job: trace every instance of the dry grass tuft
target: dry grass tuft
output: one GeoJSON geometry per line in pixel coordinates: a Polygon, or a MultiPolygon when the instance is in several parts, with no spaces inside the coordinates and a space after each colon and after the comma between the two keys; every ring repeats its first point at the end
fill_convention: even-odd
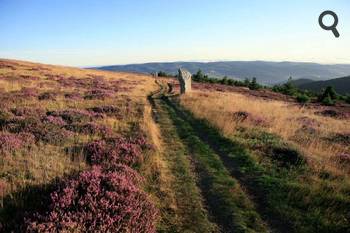
{"type": "Polygon", "coordinates": [[[280,101],[269,101],[231,92],[217,92],[219,91],[206,92],[197,90],[190,94],[181,97],[181,104],[193,112],[197,117],[208,120],[221,130],[226,135],[233,135],[239,127],[260,128],[266,131],[279,135],[285,140],[295,145],[306,154],[311,164],[315,164],[315,168],[325,167],[334,172],[346,172],[338,169],[333,161],[334,156],[350,153],[350,148],[342,143],[337,142],[331,139],[336,135],[348,135],[350,132],[350,127],[349,120],[343,119],[335,119],[314,114],[318,110],[305,108],[294,104],[280,101]],[[245,115],[244,119],[236,116],[238,115],[245,115]]]}

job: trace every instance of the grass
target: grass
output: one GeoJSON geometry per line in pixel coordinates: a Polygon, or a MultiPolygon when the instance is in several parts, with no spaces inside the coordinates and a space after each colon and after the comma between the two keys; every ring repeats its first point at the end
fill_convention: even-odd
{"type": "MultiPolygon", "coordinates": [[[[63,178],[91,168],[82,151],[83,146],[92,141],[101,139],[105,136],[77,130],[67,137],[55,138],[55,133],[62,133],[66,126],[52,126],[42,120],[53,112],[75,109],[83,112],[95,107],[109,106],[115,113],[102,117],[83,116],[80,122],[66,123],[77,127],[90,123],[106,127],[112,131],[113,136],[133,136],[139,133],[144,134],[152,147],[144,151],[142,163],[133,166],[144,176],[143,186],[161,212],[157,228],[159,232],[349,232],[350,180],[345,166],[340,166],[333,159],[337,154],[350,153],[349,148],[343,144],[347,134],[350,130],[348,120],[325,117],[315,114],[318,109],[304,108],[280,101],[270,101],[231,92],[211,91],[198,91],[176,98],[162,97],[167,90],[165,83],[158,92],[152,92],[159,88],[149,76],[80,69],[6,60],[0,60],[0,135],[11,135],[14,141],[6,146],[0,145],[0,230],[10,232],[24,220],[24,215],[44,207],[53,186],[63,178]],[[29,127],[33,135],[39,133],[35,142],[19,148],[16,139],[21,135],[15,130],[19,127],[29,127]],[[26,113],[16,116],[15,112],[36,110],[40,113],[26,113]],[[37,97],[44,93],[54,93],[43,100],[37,97]],[[67,98],[66,94],[75,94],[76,99],[67,98]],[[41,131],[33,129],[37,124],[41,131]]],[[[8,137],[3,137],[1,143],[8,143],[8,137]]],[[[75,119],[80,116],[71,116],[75,119]]]]}
{"type": "Polygon", "coordinates": [[[306,155],[309,161],[317,171],[326,168],[331,172],[342,175],[348,172],[336,165],[332,156],[336,156],[345,153],[350,153],[350,149],[342,144],[326,139],[331,137],[336,134],[347,134],[350,130],[350,125],[347,120],[330,118],[314,114],[317,110],[311,109],[280,101],[270,101],[231,92],[222,92],[214,91],[210,92],[198,90],[181,98],[181,104],[195,114],[199,118],[208,120],[227,136],[234,135],[239,127],[256,128],[278,135],[286,141],[294,145],[306,155]],[[250,119],[244,121],[240,121],[234,118],[234,113],[242,111],[250,115],[250,119]]]}
{"type": "MultiPolygon", "coordinates": [[[[84,110],[94,107],[110,105],[118,108],[120,117],[112,116],[106,116],[102,119],[94,119],[93,123],[110,128],[114,135],[129,136],[139,132],[147,132],[149,125],[145,124],[147,120],[146,115],[147,94],[156,89],[157,85],[148,76],[133,74],[108,72],[47,65],[1,59],[0,78],[0,101],[1,111],[10,112],[14,109],[39,109],[44,113],[69,109],[84,110]],[[104,88],[111,89],[115,87],[113,96],[102,99],[84,99],[84,93],[99,84],[104,88]],[[34,94],[39,95],[47,92],[51,92],[57,95],[54,99],[40,100],[36,97],[22,96],[20,94],[23,88],[34,88],[34,94]],[[82,98],[73,100],[64,97],[66,93],[73,93],[80,94],[82,98]],[[145,126],[141,130],[141,125],[145,126]]],[[[26,211],[35,212],[40,206],[41,200],[45,200],[50,192],[50,187],[58,180],[77,172],[89,169],[89,165],[86,161],[81,149],[83,145],[93,140],[99,139],[102,135],[91,135],[83,133],[74,133],[69,139],[57,144],[53,144],[49,142],[37,141],[28,147],[22,148],[9,152],[0,151],[0,231],[4,229],[12,229],[15,225],[19,226],[26,211]],[[37,200],[39,206],[35,208],[36,204],[28,200],[37,200]]],[[[0,133],[9,133],[7,126],[0,129],[0,133]]],[[[16,116],[10,115],[11,120],[16,116]]],[[[29,116],[23,116],[26,120],[29,116]]],[[[40,120],[39,116],[34,117],[40,120]]]]}
{"type": "Polygon", "coordinates": [[[199,138],[190,124],[179,116],[175,109],[168,102],[167,109],[174,123],[181,138],[186,144],[191,153],[193,162],[199,175],[199,185],[201,188],[210,212],[211,213],[223,232],[267,232],[267,229],[256,210],[254,205],[241,188],[239,182],[233,178],[232,178],[217,154],[204,142],[199,138]]]}
{"type": "MultiPolygon", "coordinates": [[[[190,112],[187,112],[187,121],[192,123],[193,127],[197,128],[198,135],[202,135],[203,139],[214,148],[224,162],[227,169],[243,183],[249,192],[256,196],[256,202],[259,203],[266,218],[270,218],[272,223],[286,228],[285,232],[346,232],[350,229],[348,213],[349,213],[349,193],[350,183],[346,176],[333,175],[326,170],[321,171],[319,170],[315,171],[312,167],[302,163],[297,166],[283,166],[278,161],[272,160],[273,156],[272,152],[277,148],[285,148],[284,152],[296,150],[282,138],[276,135],[255,129],[250,128],[236,132],[228,138],[218,131],[216,122],[211,118],[208,120],[199,120],[194,117],[198,112],[194,111],[194,116],[190,112]]],[[[282,159],[287,159],[288,153],[284,154],[282,159]]]]}
{"type": "Polygon", "coordinates": [[[196,184],[197,179],[191,165],[189,153],[176,133],[176,130],[169,118],[168,114],[163,108],[163,104],[157,99],[150,99],[153,106],[153,116],[159,124],[159,128],[155,125],[147,128],[153,128],[152,132],[156,139],[155,145],[158,147],[158,153],[155,152],[152,156],[148,156],[143,166],[143,174],[148,180],[148,190],[155,198],[161,213],[161,219],[158,225],[158,232],[217,232],[217,226],[210,221],[207,211],[206,211],[200,191],[196,184]]]}

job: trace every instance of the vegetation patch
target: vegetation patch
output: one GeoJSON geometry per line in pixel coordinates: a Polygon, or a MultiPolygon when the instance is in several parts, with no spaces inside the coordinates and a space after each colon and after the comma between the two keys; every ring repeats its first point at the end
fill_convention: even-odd
{"type": "Polygon", "coordinates": [[[48,212],[41,214],[36,214],[26,220],[26,230],[32,232],[56,232],[60,231],[89,232],[106,232],[110,231],[119,232],[127,232],[131,230],[136,233],[155,232],[155,227],[154,223],[157,216],[157,211],[154,206],[150,203],[146,194],[140,190],[136,182],[138,178],[135,172],[128,168],[122,167],[112,172],[103,172],[102,167],[95,167],[90,171],[82,172],[78,176],[62,181],[61,183],[51,195],[50,206],[48,212]]]}

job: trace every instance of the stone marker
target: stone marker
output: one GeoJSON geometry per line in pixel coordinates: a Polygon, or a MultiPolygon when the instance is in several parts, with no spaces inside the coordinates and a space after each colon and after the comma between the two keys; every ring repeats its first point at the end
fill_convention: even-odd
{"type": "Polygon", "coordinates": [[[184,69],[180,68],[179,70],[179,74],[180,90],[181,94],[184,94],[191,91],[191,80],[192,74],[188,71],[184,69]]]}

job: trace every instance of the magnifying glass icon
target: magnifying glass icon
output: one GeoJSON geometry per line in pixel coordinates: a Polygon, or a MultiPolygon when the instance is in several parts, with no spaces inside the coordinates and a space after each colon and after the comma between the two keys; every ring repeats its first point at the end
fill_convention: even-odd
{"type": "Polygon", "coordinates": [[[322,29],[327,30],[331,30],[336,38],[338,38],[340,35],[336,27],[337,27],[338,23],[338,16],[332,11],[324,11],[319,17],[319,25],[320,25],[322,29]],[[332,16],[334,20],[333,25],[329,26],[326,26],[323,22],[323,20],[326,15],[328,15],[332,16]]]}

